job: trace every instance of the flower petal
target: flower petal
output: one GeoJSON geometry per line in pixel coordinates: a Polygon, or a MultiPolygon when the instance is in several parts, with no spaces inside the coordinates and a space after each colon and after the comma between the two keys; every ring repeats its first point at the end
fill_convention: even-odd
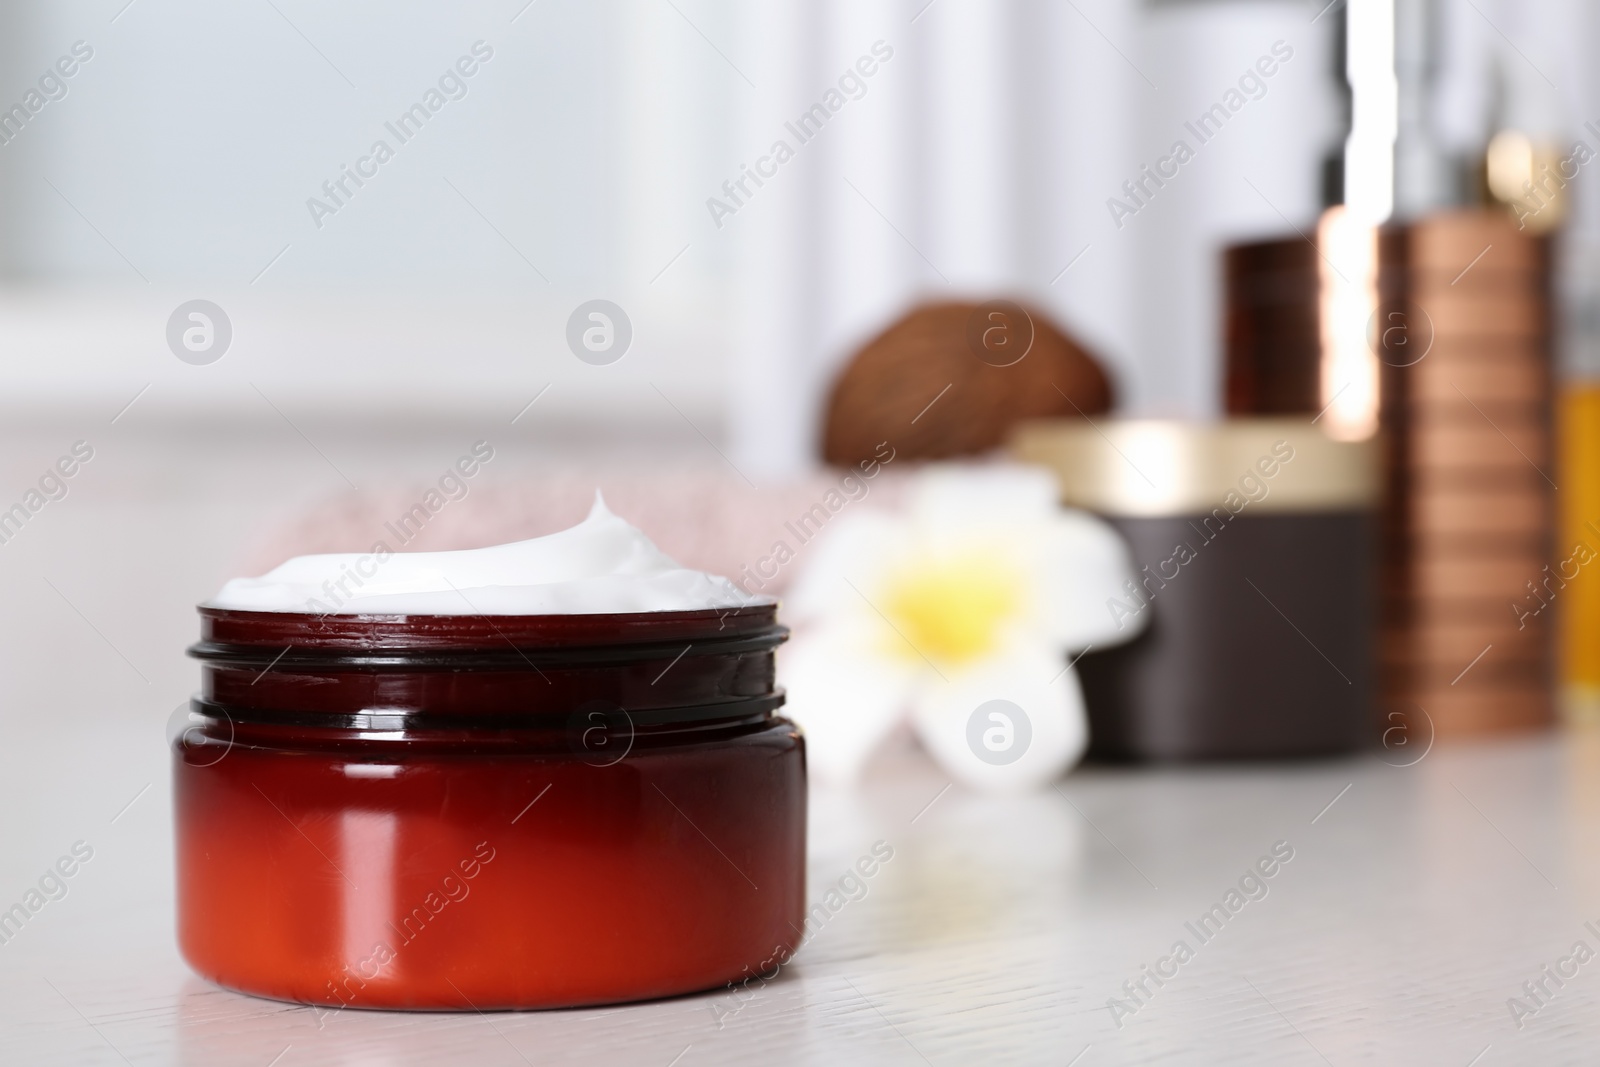
{"type": "Polygon", "coordinates": [[[785,617],[793,623],[822,618],[834,619],[873,612],[859,591],[861,583],[884,573],[903,550],[909,535],[909,526],[902,518],[881,512],[863,511],[842,514],[828,524],[817,537],[783,604],[785,617]]]}
{"type": "Polygon", "coordinates": [[[909,538],[922,552],[959,552],[962,545],[983,542],[1020,567],[1032,593],[1024,634],[1077,650],[1093,645],[1107,646],[1123,642],[1139,634],[1147,618],[1127,592],[1124,584],[1138,578],[1128,548],[1115,527],[1085,511],[1059,507],[1056,477],[1045,468],[1019,464],[991,464],[936,464],[919,471],[911,489],[909,538]],[[1123,602],[1125,610],[1116,609],[1110,601],[1123,602]]]}
{"type": "Polygon", "coordinates": [[[904,716],[917,671],[909,662],[873,652],[844,627],[827,626],[797,635],[780,653],[779,676],[788,694],[784,713],[800,725],[806,734],[808,771],[821,780],[847,783],[855,780],[866,762],[904,716]]]}
{"type": "Polygon", "coordinates": [[[932,677],[922,682],[913,698],[912,725],[931,755],[949,775],[968,786],[989,791],[1018,791],[1033,788],[1055,779],[1081,758],[1087,743],[1087,728],[1082,696],[1075,673],[1043,644],[1019,644],[957,672],[946,671],[947,682],[932,677]]]}
{"type": "Polygon", "coordinates": [[[1139,610],[1139,602],[1128,593],[1124,585],[1138,577],[1128,547],[1116,529],[1102,519],[1077,509],[1063,509],[1042,526],[1033,556],[1037,579],[1035,602],[1041,636],[1070,649],[1119,644],[1139,634],[1148,616],[1139,610]]]}
{"type": "Polygon", "coordinates": [[[919,470],[910,488],[909,513],[917,525],[952,528],[974,525],[1011,525],[1048,519],[1056,512],[1059,490],[1055,475],[1045,467],[1004,462],[998,463],[939,463],[919,470]]]}

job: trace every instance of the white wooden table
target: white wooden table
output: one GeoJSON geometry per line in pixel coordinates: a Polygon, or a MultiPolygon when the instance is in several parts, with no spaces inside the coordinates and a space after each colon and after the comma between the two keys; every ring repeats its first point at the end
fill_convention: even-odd
{"type": "Polygon", "coordinates": [[[0,908],[10,907],[74,841],[88,842],[95,854],[0,952],[0,1063],[247,1065],[557,1064],[916,1063],[944,1064],[1321,1063],[1467,1064],[1594,1063],[1600,1036],[1600,961],[1584,964],[1517,1027],[1506,1002],[1561,959],[1581,940],[1600,951],[1600,862],[1600,737],[1580,734],[1433,750],[1415,766],[1389,766],[1416,752],[1294,765],[1166,769],[1086,768],[1039,795],[990,799],[952,788],[913,752],[887,759],[862,791],[814,795],[809,882],[817,899],[878,839],[893,846],[894,858],[818,930],[791,966],[743,999],[716,993],[612,1009],[472,1015],[343,1012],[321,1022],[313,1011],[218,990],[189,974],[174,950],[169,798],[163,737],[148,722],[75,727],[68,709],[41,709],[0,751],[0,908]],[[1281,840],[1294,852],[1205,944],[1189,928],[1281,840]],[[1142,977],[1145,964],[1173,975],[1132,1002],[1121,985],[1142,977]],[[1138,1008],[1118,1024],[1106,1002],[1114,995],[1138,1008]],[[1161,962],[1182,939],[1193,958],[1161,962]]]}

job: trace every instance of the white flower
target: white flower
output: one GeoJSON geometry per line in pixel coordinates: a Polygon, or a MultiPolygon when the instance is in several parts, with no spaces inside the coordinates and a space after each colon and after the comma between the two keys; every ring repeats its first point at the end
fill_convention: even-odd
{"type": "Polygon", "coordinates": [[[1136,573],[1117,531],[1096,517],[1057,506],[1054,478],[1032,466],[948,466],[929,466],[917,476],[905,515],[865,512],[840,515],[819,536],[784,605],[796,632],[780,663],[790,714],[806,732],[810,770],[820,778],[849,781],[909,710],[913,729],[934,759],[954,778],[976,788],[1029,789],[1055,778],[1080,758],[1088,740],[1082,694],[1067,657],[1091,646],[1106,647],[1136,635],[1143,615],[1117,623],[1107,605],[1136,573]]]}

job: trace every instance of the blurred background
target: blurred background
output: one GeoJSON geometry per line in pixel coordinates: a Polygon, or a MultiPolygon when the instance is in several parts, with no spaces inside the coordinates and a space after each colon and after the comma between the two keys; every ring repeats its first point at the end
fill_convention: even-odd
{"type": "MultiPolygon", "coordinates": [[[[238,1001],[190,977],[174,953],[169,724],[195,691],[196,603],[299,552],[368,549],[465,455],[493,455],[406,548],[490,545],[576,523],[600,486],[613,507],[687,565],[740,577],[859,460],[894,455],[847,513],[906,506],[920,461],[1026,458],[1052,468],[1064,502],[1098,512],[1120,532],[1139,576],[1126,609],[1148,625],[1128,645],[1063,652],[1050,692],[1075,717],[1080,681],[1093,757],[1110,761],[1257,761],[1230,774],[1088,768],[1061,782],[1066,745],[1025,797],[994,798],[904,746],[883,745],[860,791],[815,789],[810,813],[813,900],[882,831],[906,856],[847,922],[865,934],[807,950],[815,978],[769,1016],[785,1027],[822,1019],[845,1049],[862,1029],[821,1009],[893,990],[936,990],[907,1028],[1004,1035],[1062,1034],[1050,1062],[1068,1062],[1097,1003],[1281,832],[1304,846],[1304,890],[1285,890],[1192,993],[1177,1049],[1238,1048],[1262,1028],[1348,1020],[1350,1056],[1423,1041],[1471,1056],[1465,1036],[1577,931],[1577,914],[1525,889],[1588,886],[1596,735],[1568,744],[1505,740],[1600,716],[1600,4],[1558,0],[390,0],[0,0],[0,755],[8,905],[78,838],[104,851],[69,901],[6,949],[0,1032],[132,1046],[190,1042],[187,1063],[281,1058],[285,1006],[238,1001]],[[889,944],[901,955],[860,990],[840,983],[889,944]],[[1225,981],[1250,973],[1265,1003],[1227,1001],[1225,981]],[[1491,737],[1410,771],[1439,739],[1491,737]],[[944,998],[987,974],[998,984],[965,1002],[944,998]]],[[[394,1024],[393,1055],[348,1062],[423,1062],[430,1053],[415,1019],[394,1024]]],[[[601,1025],[664,1062],[678,1049],[609,1018],[601,1025]]],[[[753,1027],[765,1055],[803,1044],[753,1027]]],[[[813,553],[759,589],[784,594],[813,553]]]]}
{"type": "MultiPolygon", "coordinates": [[[[1587,57],[1600,35],[1600,11],[1572,0],[1137,2],[1133,0],[764,0],[514,0],[456,5],[152,0],[22,2],[0,7],[0,191],[0,506],[11,506],[81,440],[94,456],[0,548],[0,698],[13,714],[61,698],[164,714],[188,692],[192,606],[243,567],[269,565],[278,531],[351,494],[427,483],[479,438],[498,450],[482,484],[512,487],[554,472],[593,468],[667,479],[704,468],[766,489],[816,471],[831,382],[855,352],[920,302],[1004,298],[1025,302],[1092,354],[1109,377],[1117,416],[1207,420],[1230,414],[1227,248],[1272,240],[1328,248],[1325,209],[1343,204],[1355,226],[1397,225],[1468,206],[1510,219],[1507,241],[1537,238],[1551,268],[1531,291],[1552,310],[1537,354],[1568,384],[1600,372],[1600,169],[1578,160],[1544,198],[1519,186],[1599,145],[1600,81],[1587,57]],[[624,308],[633,336],[623,358],[601,366],[575,359],[566,337],[573,309],[597,298],[624,308]],[[225,353],[204,365],[175,359],[168,320],[189,300],[213,301],[232,330],[225,353]],[[1490,143],[1499,143],[1503,182],[1491,182],[1490,143]]],[[[1322,414],[1350,437],[1374,433],[1375,391],[1362,385],[1341,400],[1326,388],[1302,404],[1237,401],[1231,414],[1322,414]]]]}

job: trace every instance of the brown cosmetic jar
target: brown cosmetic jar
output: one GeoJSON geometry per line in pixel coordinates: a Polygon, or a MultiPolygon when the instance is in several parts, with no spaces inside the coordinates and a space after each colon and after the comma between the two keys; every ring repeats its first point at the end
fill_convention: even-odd
{"type": "Polygon", "coordinates": [[[1090,756],[1110,759],[1183,760],[1312,756],[1353,750],[1379,735],[1371,712],[1374,655],[1377,459],[1372,442],[1334,442],[1307,419],[1262,418],[1204,424],[1163,420],[1112,420],[1092,427],[1079,420],[1039,421],[1020,426],[1011,447],[1018,458],[1052,467],[1061,485],[1063,503],[1104,515],[1128,540],[1138,578],[1105,607],[1118,621],[1143,630],[1127,644],[1085,654],[1078,665],[1090,722],[1090,756]]]}

